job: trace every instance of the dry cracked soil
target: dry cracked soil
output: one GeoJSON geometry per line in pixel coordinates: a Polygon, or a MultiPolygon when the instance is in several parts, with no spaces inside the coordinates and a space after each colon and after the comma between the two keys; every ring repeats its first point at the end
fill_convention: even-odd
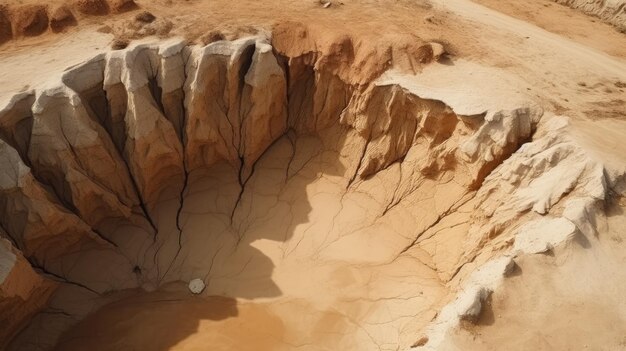
{"type": "Polygon", "coordinates": [[[5,0],[0,6],[0,350],[312,350],[626,350],[626,199],[626,149],[626,3],[622,0],[605,1],[421,0],[270,0],[266,1],[140,0],[5,0]]]}

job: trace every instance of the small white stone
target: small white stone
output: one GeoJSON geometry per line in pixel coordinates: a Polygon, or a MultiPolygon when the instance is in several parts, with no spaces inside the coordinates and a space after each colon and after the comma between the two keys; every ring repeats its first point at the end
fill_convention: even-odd
{"type": "Polygon", "coordinates": [[[204,290],[205,286],[203,280],[199,279],[194,279],[190,281],[188,287],[190,291],[194,294],[199,294],[204,290]]]}

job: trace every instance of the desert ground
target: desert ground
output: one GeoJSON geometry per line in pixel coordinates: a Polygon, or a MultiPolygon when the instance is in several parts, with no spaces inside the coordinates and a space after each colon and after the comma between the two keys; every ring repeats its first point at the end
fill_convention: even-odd
{"type": "Polygon", "coordinates": [[[311,350],[626,350],[626,148],[626,1],[502,0],[239,0],[5,0],[0,3],[0,326],[0,350],[311,350]]]}

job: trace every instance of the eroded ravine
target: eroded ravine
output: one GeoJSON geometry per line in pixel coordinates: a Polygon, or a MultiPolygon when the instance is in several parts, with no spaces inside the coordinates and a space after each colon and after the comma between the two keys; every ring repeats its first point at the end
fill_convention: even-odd
{"type": "MultiPolygon", "coordinates": [[[[266,349],[398,350],[414,346],[425,332],[452,321],[442,307],[452,301],[459,286],[474,281],[472,271],[509,251],[518,224],[549,212],[564,196],[577,200],[568,217],[597,205],[604,198],[602,167],[586,160],[583,152],[559,134],[561,121],[543,125],[543,140],[531,138],[543,112],[530,105],[462,114],[441,100],[422,97],[406,83],[389,78],[350,80],[348,67],[363,58],[350,41],[332,43],[326,52],[308,51],[297,55],[261,36],[217,42],[199,48],[175,41],[138,46],[104,55],[64,72],[62,84],[31,94],[16,95],[0,115],[1,199],[2,235],[10,241],[5,250],[16,263],[5,279],[15,299],[1,302],[2,314],[15,316],[4,333],[11,349],[118,350],[137,345],[153,350],[191,350],[207,344],[243,350],[265,345],[266,349]],[[552,187],[554,163],[544,161],[554,157],[578,161],[565,187],[552,187]],[[201,296],[192,296],[183,283],[200,278],[207,285],[201,296]]],[[[433,60],[433,48],[426,43],[420,65],[433,60]]],[[[486,297],[480,290],[472,297],[480,304],[486,297]]]]}

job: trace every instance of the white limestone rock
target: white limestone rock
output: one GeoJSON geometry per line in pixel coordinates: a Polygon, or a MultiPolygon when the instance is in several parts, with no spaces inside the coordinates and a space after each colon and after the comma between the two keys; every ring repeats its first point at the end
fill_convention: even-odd
{"type": "Polygon", "coordinates": [[[205,288],[205,283],[200,279],[197,278],[190,281],[188,287],[190,291],[194,294],[200,294],[205,288]]]}

